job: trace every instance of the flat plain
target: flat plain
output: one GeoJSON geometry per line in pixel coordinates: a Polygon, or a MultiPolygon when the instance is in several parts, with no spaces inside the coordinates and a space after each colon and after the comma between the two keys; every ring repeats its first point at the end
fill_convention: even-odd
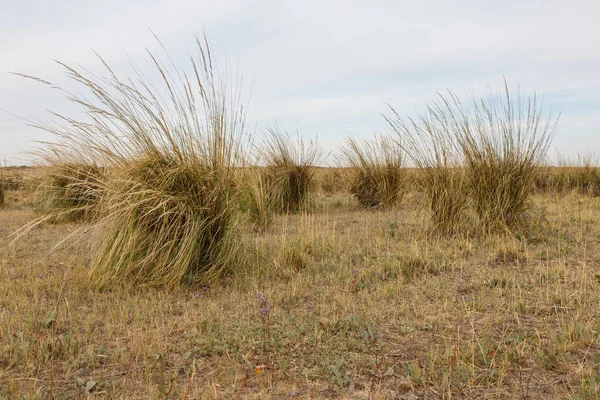
{"type": "Polygon", "coordinates": [[[0,398],[53,399],[73,398],[226,399],[304,399],[337,398],[358,399],[511,398],[524,399],[563,398],[586,399],[600,398],[600,199],[573,192],[534,194],[533,201],[545,219],[534,233],[486,235],[434,235],[426,228],[429,216],[418,191],[410,191],[395,209],[364,210],[342,186],[331,185],[336,176],[320,171],[320,187],[311,212],[276,216],[273,225],[262,233],[244,227],[243,240],[257,250],[252,266],[214,284],[164,289],[119,287],[98,291],[87,285],[94,240],[84,223],[43,223],[15,241],[11,234],[35,218],[33,191],[27,187],[6,191],[6,205],[0,211],[0,398]]]}

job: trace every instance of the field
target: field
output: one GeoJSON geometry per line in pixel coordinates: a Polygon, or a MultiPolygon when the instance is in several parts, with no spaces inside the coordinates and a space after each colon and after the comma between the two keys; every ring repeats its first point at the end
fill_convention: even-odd
{"type": "MultiPolygon", "coordinates": [[[[0,209],[0,398],[49,399],[77,398],[154,399],[320,399],[549,398],[600,399],[600,199],[573,191],[538,191],[532,199],[545,218],[535,231],[509,235],[437,235],[428,230],[429,211],[422,203],[423,194],[411,188],[397,207],[364,210],[348,192],[337,171],[320,170],[317,179],[319,187],[311,212],[277,214],[271,227],[259,232],[245,225],[241,237],[258,251],[250,267],[215,283],[169,288],[130,288],[126,282],[102,291],[89,288],[88,279],[94,237],[86,232],[86,222],[43,223],[13,243],[11,234],[35,218],[33,192],[27,184],[6,191],[6,205],[0,209]]],[[[32,177],[37,170],[6,171],[32,177]]]]}

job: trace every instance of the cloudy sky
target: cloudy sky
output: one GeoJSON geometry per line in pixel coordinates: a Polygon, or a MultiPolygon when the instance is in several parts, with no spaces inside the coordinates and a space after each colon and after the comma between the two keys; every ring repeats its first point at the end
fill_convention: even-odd
{"type": "Polygon", "coordinates": [[[0,160],[9,164],[28,162],[26,152],[35,140],[48,140],[50,135],[29,127],[4,111],[27,118],[48,118],[47,110],[69,110],[60,94],[39,84],[11,75],[8,71],[22,72],[64,85],[63,72],[53,59],[94,69],[99,66],[92,49],[101,54],[114,68],[127,74],[127,54],[135,60],[144,60],[144,47],[157,48],[149,28],[159,36],[177,63],[181,60],[184,69],[186,54],[194,51],[194,36],[207,32],[222,66],[243,76],[247,93],[252,85],[248,123],[261,130],[277,121],[291,132],[297,129],[305,136],[317,135],[324,146],[333,151],[348,134],[367,137],[387,129],[381,116],[391,103],[401,114],[415,115],[441,91],[451,89],[464,96],[500,85],[504,75],[511,86],[519,84],[524,94],[535,90],[544,97],[545,110],[562,113],[552,150],[574,156],[579,151],[600,150],[600,0],[538,1],[425,0],[415,1],[267,0],[263,1],[147,0],[0,0],[0,110],[0,148],[0,160]]]}

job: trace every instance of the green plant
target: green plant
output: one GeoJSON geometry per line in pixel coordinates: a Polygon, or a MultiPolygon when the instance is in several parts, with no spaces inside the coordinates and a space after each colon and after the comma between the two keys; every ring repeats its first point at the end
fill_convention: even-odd
{"type": "Polygon", "coordinates": [[[342,391],[347,387],[350,386],[350,370],[345,368],[343,361],[340,361],[335,364],[330,365],[329,369],[331,373],[331,378],[333,385],[333,389],[336,393],[340,393],[342,391]]]}
{"type": "Polygon", "coordinates": [[[377,136],[374,140],[361,143],[353,138],[348,138],[342,151],[346,164],[354,171],[351,180],[350,191],[362,206],[369,208],[382,206],[388,208],[399,204],[404,194],[405,184],[405,173],[402,167],[403,159],[403,153],[401,147],[393,140],[384,136],[377,136]]]}

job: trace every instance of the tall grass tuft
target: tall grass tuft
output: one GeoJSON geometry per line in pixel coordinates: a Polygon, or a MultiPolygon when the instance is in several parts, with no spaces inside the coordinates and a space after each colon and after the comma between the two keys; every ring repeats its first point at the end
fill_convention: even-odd
{"type": "Polygon", "coordinates": [[[403,168],[403,150],[396,142],[389,138],[381,135],[371,141],[359,142],[353,138],[348,138],[342,150],[344,161],[352,170],[354,174],[351,178],[350,191],[362,206],[367,208],[380,207],[390,208],[399,204],[404,194],[405,184],[405,173],[403,168]]]}
{"type": "Polygon", "coordinates": [[[417,171],[414,180],[424,193],[431,213],[432,230],[444,234],[454,234],[458,232],[463,224],[467,202],[464,190],[465,186],[464,171],[461,161],[455,136],[452,131],[442,102],[428,106],[426,111],[415,119],[402,117],[391,107],[392,116],[385,118],[391,128],[398,136],[398,143],[405,151],[408,157],[417,171]]]}
{"type": "Polygon", "coordinates": [[[36,211],[46,215],[51,222],[70,221],[88,221],[97,218],[100,200],[104,192],[105,171],[101,168],[92,164],[78,163],[58,163],[54,162],[44,167],[44,179],[37,189],[36,211]]]}
{"type": "Polygon", "coordinates": [[[269,194],[269,184],[265,168],[258,166],[253,166],[244,170],[240,177],[242,181],[239,185],[241,189],[241,207],[248,217],[249,221],[254,227],[256,231],[264,231],[270,227],[273,221],[274,208],[272,202],[271,196],[269,194]]]}
{"type": "Polygon", "coordinates": [[[550,117],[543,118],[542,109],[535,95],[530,98],[522,98],[519,93],[512,97],[505,82],[504,93],[474,101],[471,107],[465,107],[453,96],[453,102],[448,108],[448,115],[457,127],[457,136],[467,172],[467,177],[472,203],[485,231],[490,232],[506,229],[514,230],[530,223],[532,217],[530,197],[535,188],[536,176],[540,170],[553,136],[557,120],[550,117]]]}
{"type": "Polygon", "coordinates": [[[314,139],[307,142],[297,135],[295,139],[290,135],[277,129],[269,129],[264,150],[265,169],[268,200],[276,212],[296,212],[309,210],[311,202],[311,195],[314,190],[315,176],[318,165],[324,161],[325,155],[322,149],[314,139]]]}
{"type": "Polygon", "coordinates": [[[108,288],[121,282],[136,286],[175,286],[183,283],[204,282],[238,266],[241,261],[240,243],[236,234],[237,216],[235,173],[244,164],[241,152],[244,114],[239,102],[239,90],[236,85],[229,87],[214,64],[210,45],[206,38],[197,40],[197,55],[190,57],[190,69],[184,73],[177,69],[166,52],[162,56],[149,52],[150,71],[143,71],[134,64],[134,78],[121,78],[100,58],[107,72],[102,76],[62,64],[67,75],[79,88],[82,95],[68,93],[68,98],[81,108],[86,117],[82,120],[61,116],[65,124],[40,127],[55,133],[58,143],[44,150],[61,158],[66,148],[84,155],[111,171],[99,206],[103,215],[94,222],[99,239],[90,274],[90,283],[97,288],[108,288]]]}
{"type": "Polygon", "coordinates": [[[543,118],[540,105],[535,96],[529,99],[511,96],[506,81],[501,95],[488,95],[464,105],[453,92],[443,95],[416,120],[400,118],[394,111],[394,117],[386,119],[407,144],[406,149],[413,162],[422,172],[425,189],[429,196],[435,224],[445,231],[453,231],[461,213],[469,206],[476,214],[486,235],[495,231],[518,229],[532,220],[530,196],[533,192],[536,176],[545,157],[555,129],[557,120],[550,117],[543,118]]]}

